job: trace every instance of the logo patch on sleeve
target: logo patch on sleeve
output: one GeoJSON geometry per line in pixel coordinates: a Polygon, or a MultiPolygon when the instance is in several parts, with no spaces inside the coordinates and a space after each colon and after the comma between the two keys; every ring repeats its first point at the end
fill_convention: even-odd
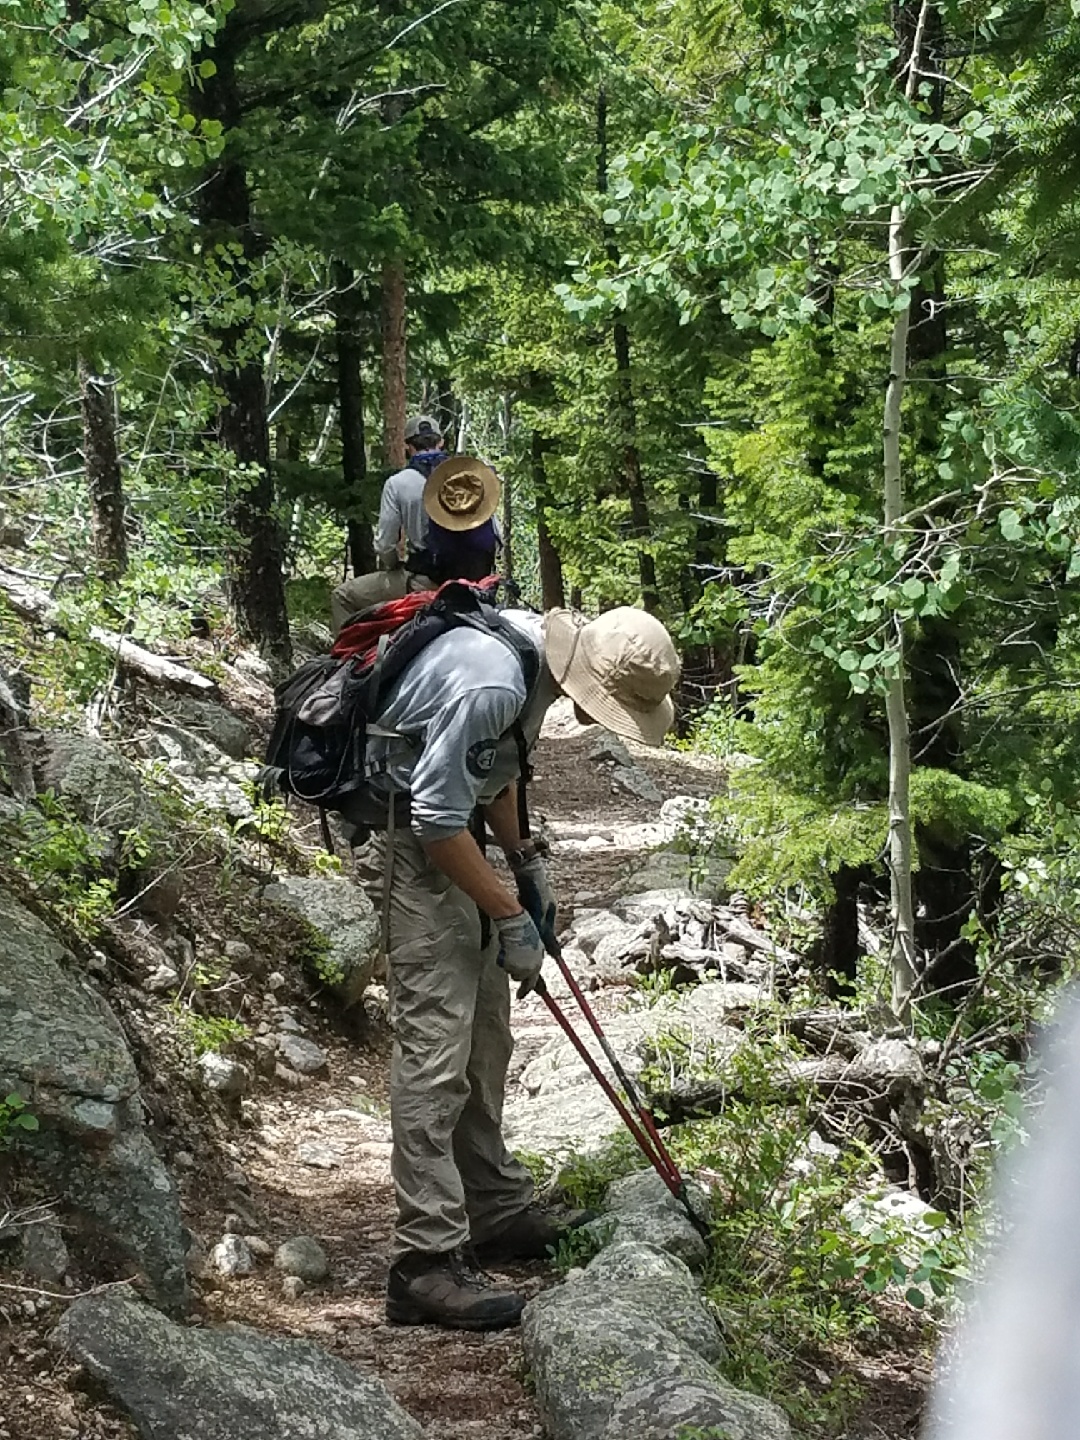
{"type": "Polygon", "coordinates": [[[497,746],[497,742],[494,738],[475,742],[466,753],[466,765],[469,773],[478,778],[484,779],[491,771],[495,760],[497,746]]]}

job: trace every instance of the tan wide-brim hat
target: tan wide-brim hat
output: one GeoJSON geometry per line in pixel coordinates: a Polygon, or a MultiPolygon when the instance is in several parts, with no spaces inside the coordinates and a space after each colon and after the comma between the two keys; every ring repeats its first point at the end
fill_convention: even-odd
{"type": "Polygon", "coordinates": [[[429,518],[445,529],[456,531],[466,531],[480,526],[494,515],[500,503],[501,489],[498,477],[492,469],[473,457],[454,455],[441,462],[429,475],[423,491],[423,505],[429,518]]]}
{"type": "Polygon", "coordinates": [[[662,623],[642,610],[620,606],[590,621],[578,612],[566,609],[551,609],[544,616],[544,646],[546,662],[555,682],[594,720],[623,737],[633,739],[657,747],[674,722],[675,710],[670,695],[680,677],[681,666],[673,641],[662,623]]]}

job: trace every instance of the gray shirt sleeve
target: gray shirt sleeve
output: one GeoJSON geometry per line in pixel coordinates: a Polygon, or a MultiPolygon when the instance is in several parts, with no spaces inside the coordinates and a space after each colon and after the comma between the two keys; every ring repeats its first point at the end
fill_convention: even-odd
{"type": "Polygon", "coordinates": [[[424,746],[413,768],[410,781],[413,832],[423,841],[446,839],[463,831],[480,796],[488,787],[500,736],[509,729],[521,710],[525,695],[512,689],[494,686],[475,689],[439,712],[428,726],[424,746]]]}
{"type": "Polygon", "coordinates": [[[396,477],[392,476],[385,482],[382,491],[378,521],[375,532],[374,547],[377,556],[396,549],[403,526],[403,519],[396,489],[394,482],[396,477]]]}

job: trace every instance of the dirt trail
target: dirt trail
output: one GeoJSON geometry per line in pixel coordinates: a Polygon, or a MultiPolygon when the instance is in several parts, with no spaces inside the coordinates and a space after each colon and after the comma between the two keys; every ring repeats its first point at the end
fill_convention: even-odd
{"type": "MultiPolygon", "coordinates": [[[[525,1440],[542,1434],[515,1331],[489,1336],[385,1325],[383,1296],[393,1215],[386,1091],[390,1036],[377,1012],[353,1032],[307,996],[297,974],[297,986],[256,1000],[256,1015],[274,1013],[282,1000],[329,1056],[328,1073],[293,1090],[263,1080],[234,1116],[209,1108],[164,1073],[150,1078],[147,1100],[168,1105],[166,1153],[181,1192],[185,1220],[205,1256],[228,1227],[258,1237],[262,1254],[249,1278],[221,1279],[205,1263],[195,1283],[197,1322],[241,1321],[278,1334],[307,1338],[383,1381],[433,1440],[525,1440]],[[268,1249],[299,1233],[318,1238],[332,1262],[329,1281],[287,1301],[268,1249]]],[[[567,919],[573,906],[601,904],[617,891],[628,868],[659,838],[657,801],[644,801],[614,786],[612,766],[589,756],[599,732],[577,726],[565,704],[554,708],[537,749],[531,805],[553,843],[551,868],[567,919]]],[[[136,1430],[47,1343],[63,1302],[17,1286],[0,1287],[0,1440],[136,1440],[136,1430]]],[[[655,783],[662,795],[714,795],[723,784],[717,767],[696,757],[632,747],[635,762],[655,783]]],[[[556,1030],[540,999],[532,997],[513,1009],[516,1047],[510,1093],[524,1067],[556,1030]]],[[[553,1280],[546,1267],[532,1264],[506,1273],[515,1286],[532,1294],[553,1280]]],[[[601,1014],[617,1009],[623,992],[611,988],[593,997],[601,1014]]],[[[76,1267],[73,1285],[86,1283],[76,1267]]]]}
{"type": "MultiPolygon", "coordinates": [[[[234,1193],[230,1207],[272,1246],[296,1233],[312,1234],[325,1246],[332,1263],[332,1281],[290,1303],[283,1299],[278,1278],[266,1264],[250,1279],[224,1281],[203,1296],[207,1318],[241,1320],[273,1331],[311,1338],[348,1361],[378,1375],[434,1440],[520,1440],[542,1433],[527,1385],[517,1332],[485,1336],[386,1326],[382,1300],[394,1208],[389,1173],[390,1137],[386,1109],[387,1033],[376,1026],[361,1047],[319,1035],[330,1055],[330,1077],[291,1095],[264,1091],[244,1110],[251,1124],[235,1137],[235,1156],[251,1187],[234,1193]],[[310,1164],[316,1157],[332,1169],[310,1164]]],[[[564,714],[557,715],[537,747],[531,802],[553,839],[552,866],[558,893],[569,902],[596,904],[615,889],[629,862],[641,856],[642,828],[656,824],[658,805],[614,789],[610,769],[587,757],[597,731],[582,731],[564,714]],[[606,842],[582,848],[581,842],[597,835],[606,842]]],[[[717,793],[717,768],[694,757],[635,749],[634,759],[665,795],[717,793]]],[[[551,1036],[556,1026],[539,1001],[530,1001],[514,1009],[516,1048],[512,1079],[551,1036]]],[[[550,1272],[535,1264],[505,1272],[516,1286],[531,1294],[550,1282],[550,1272]]],[[[219,1203],[192,1218],[209,1244],[219,1237],[224,1218],[219,1203]]],[[[188,1204],[199,1211],[194,1177],[188,1184],[188,1204]]],[[[603,1009],[618,1003],[614,992],[605,993],[603,1009]]]]}

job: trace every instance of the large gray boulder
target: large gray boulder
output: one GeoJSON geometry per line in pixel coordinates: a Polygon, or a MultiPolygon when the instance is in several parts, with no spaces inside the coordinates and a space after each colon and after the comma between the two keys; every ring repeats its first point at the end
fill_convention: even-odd
{"type": "Polygon", "coordinates": [[[187,794],[191,802],[221,814],[230,821],[248,820],[254,815],[254,808],[245,787],[257,779],[258,769],[254,762],[233,759],[221,750],[215,742],[201,734],[171,722],[156,719],[150,725],[143,742],[143,748],[148,757],[164,761],[175,780],[187,794]]]}
{"type": "Polygon", "coordinates": [[[250,735],[246,724],[230,711],[218,703],[187,696],[159,696],[157,707],[176,723],[214,747],[230,759],[240,762],[251,754],[252,746],[250,735]]]}
{"type": "MultiPolygon", "coordinates": [[[[701,1267],[708,1258],[705,1241],[690,1219],[681,1202],[675,1197],[655,1170],[650,1168],[621,1178],[610,1185],[604,1200],[602,1218],[591,1223],[597,1227],[605,1227],[612,1241],[637,1241],[648,1242],[693,1267],[701,1267]]],[[[696,1215],[707,1216],[707,1198],[698,1186],[692,1183],[688,1185],[689,1202],[696,1215]]]]}
{"type": "Polygon", "coordinates": [[[651,853],[625,877],[621,889],[628,895],[647,891],[676,888],[684,893],[716,901],[726,900],[731,892],[726,880],[734,863],[725,857],[710,853],[693,855],[670,849],[660,849],[651,853]]]}
{"type": "MultiPolygon", "coordinates": [[[[510,1091],[504,1113],[504,1131],[514,1149],[559,1158],[571,1152],[586,1154],[601,1152],[622,1126],[618,1115],[572,1046],[561,1034],[554,1036],[523,1069],[517,1086],[510,1091]]],[[[632,1077],[638,1076],[657,1034],[685,1033],[700,1051],[706,1048],[717,1067],[745,1041],[745,1034],[730,1023],[731,1013],[759,994],[748,986],[711,982],[640,1011],[615,1016],[604,1024],[610,1041],[632,1077]]],[[[576,1025],[584,1032],[584,1022],[570,1014],[576,1025]]],[[[523,1004],[534,1004],[531,996],[523,1004]]]]}
{"type": "Polygon", "coordinates": [[[305,946],[302,959],[314,978],[328,986],[346,1006],[354,1005],[361,998],[374,973],[380,941],[380,924],[373,905],[364,892],[353,882],[342,877],[307,877],[287,876],[266,887],[263,898],[283,907],[304,923],[311,933],[311,943],[305,946]]]}
{"type": "Polygon", "coordinates": [[[542,1294],[527,1304],[522,1321],[524,1352],[536,1384],[537,1403],[543,1422],[555,1440],[598,1440],[605,1433],[615,1406],[624,1394],[651,1381],[673,1377],[716,1385],[719,1378],[713,1367],[677,1337],[660,1321],[664,1302],[658,1294],[654,1319],[594,1287],[565,1286],[542,1294]]]}
{"type": "Polygon", "coordinates": [[[712,1363],[722,1352],[716,1323],[697,1294],[685,1265],[649,1245],[622,1245],[597,1257],[583,1273],[530,1301],[522,1317],[525,1357],[535,1378],[540,1415],[555,1440],[599,1440],[607,1428],[613,1409],[623,1395],[649,1382],[674,1377],[713,1386],[721,1383],[712,1363]]]}
{"type": "Polygon", "coordinates": [[[244,1326],[189,1328],[175,1325],[122,1290],[78,1300],[68,1311],[55,1331],[56,1342],[94,1377],[133,1420],[143,1440],[237,1440],[243,1436],[263,1440],[424,1440],[421,1428],[390,1396],[383,1386],[308,1342],[264,1335],[244,1326]]]}
{"type": "Polygon", "coordinates": [[[685,1440],[695,1429],[731,1440],[790,1440],[786,1417],[770,1402],[734,1389],[714,1367],[724,1355],[720,1331],[687,1266],[655,1245],[636,1241],[616,1244],[602,1251],[583,1272],[572,1273],[565,1284],[536,1297],[526,1308],[522,1319],[525,1356],[535,1379],[538,1404],[548,1434],[556,1440],[685,1440]]]}
{"type": "Polygon", "coordinates": [[[775,1404],[720,1382],[704,1383],[672,1376],[653,1380],[625,1394],[616,1403],[600,1440],[685,1440],[688,1435],[722,1436],[726,1440],[789,1440],[791,1431],[786,1416],[775,1404]]]}
{"type": "Polygon", "coordinates": [[[137,1073],[121,1030],[110,1009],[46,926],[4,891],[0,890],[0,1094],[19,1092],[41,1125],[39,1131],[22,1136],[19,1150],[40,1171],[63,1208],[98,1231],[145,1276],[151,1294],[164,1307],[180,1311],[186,1303],[183,1233],[175,1187],[145,1134],[137,1073]]]}
{"type": "Polygon", "coordinates": [[[181,878],[172,863],[172,842],[169,827],[158,803],[149,792],[137,768],[113,746],[95,737],[56,732],[47,737],[40,777],[41,789],[51,791],[65,802],[75,816],[102,839],[101,856],[104,867],[120,874],[128,891],[141,894],[140,909],[165,917],[174,913],[180,897],[181,878]]]}
{"type": "Polygon", "coordinates": [[[702,1299],[693,1275],[686,1264],[654,1243],[639,1241],[624,1241],[610,1244],[597,1255],[575,1283],[590,1286],[615,1295],[620,1302],[633,1306],[649,1316],[654,1316],[662,1299],[664,1326],[703,1359],[717,1365],[724,1357],[724,1347],[718,1324],[702,1299]]]}

